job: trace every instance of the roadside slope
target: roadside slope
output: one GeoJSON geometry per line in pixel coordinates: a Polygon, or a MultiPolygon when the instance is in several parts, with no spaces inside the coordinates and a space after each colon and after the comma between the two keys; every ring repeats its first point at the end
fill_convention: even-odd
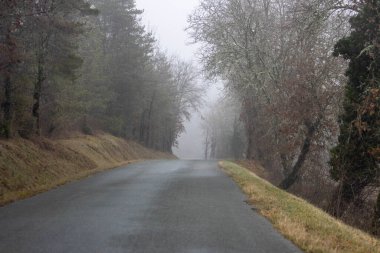
{"type": "Polygon", "coordinates": [[[82,136],[69,139],[55,140],[43,139],[33,140],[17,139],[9,141],[0,141],[0,205],[31,196],[63,184],[73,180],[79,179],[103,170],[117,167],[131,162],[136,160],[147,159],[175,159],[173,155],[155,151],[146,148],[134,142],[129,141],[106,134],[91,136],[82,136]]]}
{"type": "Polygon", "coordinates": [[[326,213],[303,200],[277,188],[268,182],[260,178],[253,173],[242,167],[230,162],[221,162],[220,165],[237,183],[248,196],[248,202],[253,205],[263,216],[267,217],[282,234],[289,239],[306,252],[317,252],[346,253],[350,252],[361,253],[380,253],[380,241],[377,239],[359,230],[346,225],[332,217],[326,213]]]}

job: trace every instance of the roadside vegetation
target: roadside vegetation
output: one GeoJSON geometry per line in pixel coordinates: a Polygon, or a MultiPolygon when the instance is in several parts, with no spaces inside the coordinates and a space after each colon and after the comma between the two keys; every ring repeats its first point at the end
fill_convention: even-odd
{"type": "Polygon", "coordinates": [[[54,140],[43,138],[37,138],[32,140],[28,140],[17,138],[10,141],[0,141],[0,206],[17,200],[33,196],[38,193],[46,191],[71,181],[83,178],[98,172],[128,164],[139,160],[152,159],[176,159],[173,155],[149,149],[133,141],[129,141],[106,134],[99,134],[92,136],[86,136],[80,135],[76,137],[54,140]]]}
{"type": "Polygon", "coordinates": [[[254,209],[270,220],[276,228],[287,238],[292,241],[304,251],[312,253],[319,253],[323,252],[328,253],[376,253],[380,252],[380,240],[358,229],[348,226],[320,209],[310,204],[304,200],[274,186],[265,180],[257,176],[252,172],[232,162],[222,161],[220,165],[237,183],[248,197],[248,203],[253,205],[254,209]]]}
{"type": "Polygon", "coordinates": [[[380,1],[376,0],[214,0],[200,0],[200,4],[189,18],[188,30],[195,42],[201,44],[200,53],[204,71],[210,79],[223,80],[226,93],[205,115],[204,126],[205,157],[216,159],[245,159],[259,163],[266,169],[271,183],[307,200],[348,224],[380,237],[380,1]]]}
{"type": "Polygon", "coordinates": [[[191,110],[196,110],[202,103],[201,95],[203,91],[198,84],[198,73],[192,63],[184,61],[175,56],[169,56],[160,49],[154,36],[141,22],[142,10],[137,9],[134,0],[46,0],[42,1],[28,0],[0,0],[0,204],[26,197],[80,177],[136,159],[163,158],[171,157],[172,147],[176,145],[178,137],[184,130],[184,122],[189,119],[191,110]],[[79,133],[79,138],[65,138],[79,133]],[[93,134],[99,132],[106,133],[101,135],[93,134]]]}
{"type": "Polygon", "coordinates": [[[197,83],[197,71],[191,63],[163,53],[151,32],[142,25],[141,19],[143,11],[136,8],[135,0],[47,0],[43,1],[23,0],[7,0],[0,3],[0,138],[11,139],[15,137],[31,138],[36,136],[47,137],[54,137],[77,131],[90,134],[99,130],[140,143],[147,147],[166,152],[170,152],[178,137],[184,130],[184,121],[190,117],[190,111],[200,106],[202,90],[197,83]]]}

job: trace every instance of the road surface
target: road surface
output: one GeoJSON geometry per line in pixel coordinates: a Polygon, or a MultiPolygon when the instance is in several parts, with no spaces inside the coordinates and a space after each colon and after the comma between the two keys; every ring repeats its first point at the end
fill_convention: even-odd
{"type": "Polygon", "coordinates": [[[244,203],[245,197],[231,179],[218,169],[216,162],[196,161],[148,161],[96,175],[81,181],[75,182],[29,199],[0,208],[0,252],[9,253],[46,253],[97,253],[140,252],[169,253],[173,252],[196,253],[213,252],[217,253],[232,252],[277,253],[300,252],[295,246],[276,232],[270,223],[252,210],[244,203]]]}

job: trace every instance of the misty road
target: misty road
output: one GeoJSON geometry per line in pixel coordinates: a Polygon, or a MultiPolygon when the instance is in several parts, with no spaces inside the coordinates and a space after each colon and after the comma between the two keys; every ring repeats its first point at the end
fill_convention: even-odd
{"type": "Polygon", "coordinates": [[[0,252],[8,253],[37,252],[45,253],[90,252],[166,252],[253,252],[284,253],[301,251],[275,231],[270,223],[244,203],[245,197],[231,179],[218,169],[217,162],[195,161],[148,161],[102,173],[80,181],[72,183],[35,197],[0,208],[0,252]]]}

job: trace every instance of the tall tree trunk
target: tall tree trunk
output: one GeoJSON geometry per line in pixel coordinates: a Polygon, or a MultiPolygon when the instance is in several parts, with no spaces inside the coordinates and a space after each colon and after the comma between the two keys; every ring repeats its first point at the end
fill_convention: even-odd
{"type": "Polygon", "coordinates": [[[45,74],[44,63],[45,65],[44,58],[44,57],[41,53],[39,56],[38,62],[37,79],[35,83],[34,92],[33,96],[34,100],[33,109],[32,114],[35,119],[35,130],[37,135],[41,135],[40,115],[41,98],[42,86],[45,79],[45,74]]]}
{"type": "Polygon", "coordinates": [[[146,133],[145,146],[153,148],[152,147],[153,145],[151,135],[152,137],[152,128],[151,124],[152,120],[151,121],[152,116],[153,108],[155,100],[156,94],[156,90],[155,90],[152,97],[149,108],[148,113],[148,118],[146,126],[146,133]]]}
{"type": "Polygon", "coordinates": [[[204,156],[205,160],[208,160],[208,154],[209,150],[208,152],[209,144],[209,130],[207,130],[206,133],[205,148],[204,156]]]}
{"type": "Polygon", "coordinates": [[[231,142],[232,152],[235,160],[241,158],[241,151],[240,147],[239,147],[241,143],[240,142],[240,136],[238,136],[238,121],[236,115],[234,119],[233,132],[233,138],[231,142]]]}
{"type": "Polygon", "coordinates": [[[243,110],[243,114],[244,120],[243,120],[248,141],[247,146],[246,159],[250,160],[254,160],[255,158],[255,145],[256,145],[254,141],[255,133],[254,123],[256,118],[258,114],[256,108],[253,106],[254,104],[253,98],[248,94],[251,92],[247,92],[247,97],[244,98],[242,110],[243,110]]]}
{"type": "Polygon", "coordinates": [[[319,119],[313,124],[306,124],[307,128],[307,131],[300,153],[296,162],[290,171],[292,171],[286,177],[280,184],[280,188],[287,190],[288,189],[296,182],[299,176],[300,172],[301,169],[306,159],[307,154],[310,150],[311,142],[314,135],[318,128],[320,123],[320,119],[319,119]]]}
{"type": "Polygon", "coordinates": [[[13,110],[13,106],[12,99],[13,101],[12,84],[11,75],[15,61],[14,57],[16,49],[16,45],[13,41],[11,37],[11,31],[12,30],[8,29],[6,37],[6,43],[5,43],[8,48],[9,52],[9,56],[8,63],[4,71],[4,101],[1,106],[3,111],[4,121],[2,125],[2,131],[3,131],[2,135],[7,138],[11,138],[13,134],[12,132],[13,110]]]}
{"type": "Polygon", "coordinates": [[[9,72],[8,68],[6,71],[4,83],[4,101],[2,105],[3,112],[4,114],[3,133],[4,137],[9,138],[13,137],[12,136],[12,122],[13,118],[12,105],[12,89],[11,76],[9,72]]]}
{"type": "Polygon", "coordinates": [[[141,143],[145,143],[145,133],[146,125],[145,127],[146,121],[146,110],[144,110],[141,116],[140,122],[139,137],[139,142],[141,143]]]}
{"type": "Polygon", "coordinates": [[[253,134],[252,132],[248,130],[247,133],[248,140],[247,149],[246,159],[249,160],[253,160],[254,158],[254,154],[253,147],[254,143],[253,138],[253,134]]]}

